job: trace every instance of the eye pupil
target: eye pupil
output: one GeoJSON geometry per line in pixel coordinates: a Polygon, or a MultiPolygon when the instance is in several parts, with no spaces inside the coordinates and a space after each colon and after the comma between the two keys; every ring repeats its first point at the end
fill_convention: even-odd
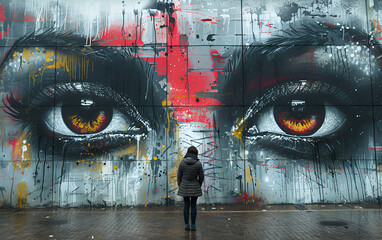
{"type": "Polygon", "coordinates": [[[104,107],[96,107],[94,101],[87,99],[82,99],[73,107],[62,107],[61,112],[64,122],[69,129],[75,133],[80,134],[92,134],[100,132],[108,126],[111,121],[112,117],[112,110],[104,107]]]}
{"type": "Polygon", "coordinates": [[[325,106],[302,106],[304,105],[295,106],[291,106],[278,106],[274,107],[274,117],[279,127],[286,133],[291,135],[304,136],[312,135],[319,130],[323,123],[325,118],[325,106]]]}

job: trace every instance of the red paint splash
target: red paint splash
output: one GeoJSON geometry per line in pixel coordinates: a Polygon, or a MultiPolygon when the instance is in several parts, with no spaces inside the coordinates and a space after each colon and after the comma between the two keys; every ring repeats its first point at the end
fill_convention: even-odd
{"type": "Polygon", "coordinates": [[[167,62],[166,57],[167,59],[166,53],[162,52],[160,52],[159,55],[154,58],[154,54],[148,58],[145,58],[143,59],[153,64],[152,68],[153,67],[157,73],[157,74],[161,76],[166,75],[167,71],[167,62]]]}
{"type": "Polygon", "coordinates": [[[261,192],[257,194],[261,195],[259,197],[253,196],[248,195],[246,191],[245,190],[242,194],[242,197],[240,197],[234,201],[234,202],[238,203],[243,201],[257,203],[264,203],[264,198],[263,200],[262,194],[261,192]]]}
{"type": "Polygon", "coordinates": [[[382,25],[380,25],[379,21],[376,21],[377,24],[376,25],[377,30],[380,31],[382,30],[382,25]]]}
{"type": "Polygon", "coordinates": [[[9,28],[8,26],[7,31],[6,31],[1,32],[0,30],[0,39],[2,39],[4,37],[8,36],[10,33],[10,26],[9,28]]]}
{"type": "Polygon", "coordinates": [[[4,4],[0,4],[0,21],[5,21],[7,19],[5,15],[5,8],[4,4]]]}
{"type": "Polygon", "coordinates": [[[11,161],[12,160],[17,160],[22,157],[17,153],[16,149],[17,151],[16,147],[18,147],[19,143],[20,142],[16,139],[11,140],[9,139],[8,139],[8,144],[11,145],[12,145],[11,161]]]}
{"type": "Polygon", "coordinates": [[[36,21],[36,17],[28,14],[25,14],[24,16],[24,20],[22,21],[27,22],[35,22],[36,21]]]}
{"type": "MultiPolygon", "coordinates": [[[[207,116],[209,111],[206,105],[221,105],[220,101],[210,98],[198,96],[200,93],[217,92],[210,87],[216,84],[217,73],[210,71],[189,71],[190,68],[194,68],[196,58],[190,57],[188,55],[191,51],[188,40],[188,36],[180,32],[178,25],[187,19],[181,19],[181,4],[176,4],[174,15],[175,22],[171,32],[169,30],[167,38],[169,46],[167,49],[168,55],[167,59],[168,63],[168,100],[174,109],[174,115],[177,120],[181,122],[197,122],[206,123],[209,128],[215,127],[211,118],[207,116]],[[190,105],[195,107],[187,107],[190,105]]],[[[214,60],[209,61],[210,66],[203,66],[207,69],[214,69],[214,60]]],[[[212,58],[216,55],[217,51],[209,50],[208,55],[212,58]]],[[[202,19],[206,21],[212,20],[208,18],[209,20],[202,19]]]]}

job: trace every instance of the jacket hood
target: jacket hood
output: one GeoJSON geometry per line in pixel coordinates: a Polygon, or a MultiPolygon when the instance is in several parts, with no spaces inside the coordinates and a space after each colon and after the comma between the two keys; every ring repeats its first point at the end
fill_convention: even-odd
{"type": "Polygon", "coordinates": [[[186,157],[182,160],[188,165],[192,165],[199,161],[200,160],[189,157],[186,157]]]}
{"type": "Polygon", "coordinates": [[[184,158],[184,162],[188,165],[192,165],[196,163],[196,162],[200,160],[198,159],[196,154],[191,153],[187,153],[184,158]]]}

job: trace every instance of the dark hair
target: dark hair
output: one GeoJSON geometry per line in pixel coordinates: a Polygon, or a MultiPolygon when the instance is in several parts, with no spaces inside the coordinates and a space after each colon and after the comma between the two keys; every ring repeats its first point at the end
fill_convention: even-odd
{"type": "Polygon", "coordinates": [[[198,151],[196,147],[192,146],[188,148],[187,153],[192,153],[198,155],[198,151]]]}

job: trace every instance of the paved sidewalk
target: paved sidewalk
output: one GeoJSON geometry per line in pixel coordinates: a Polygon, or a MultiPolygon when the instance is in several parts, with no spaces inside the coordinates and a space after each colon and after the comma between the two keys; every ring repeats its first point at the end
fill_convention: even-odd
{"type": "Polygon", "coordinates": [[[382,239],[382,211],[379,206],[363,205],[276,205],[259,207],[238,205],[234,206],[219,205],[213,206],[204,206],[198,205],[197,232],[184,232],[182,209],[179,205],[167,207],[163,206],[110,209],[86,209],[82,208],[70,209],[32,209],[19,211],[13,210],[0,210],[0,239],[82,239],[203,239],[332,239],[382,239]]]}

